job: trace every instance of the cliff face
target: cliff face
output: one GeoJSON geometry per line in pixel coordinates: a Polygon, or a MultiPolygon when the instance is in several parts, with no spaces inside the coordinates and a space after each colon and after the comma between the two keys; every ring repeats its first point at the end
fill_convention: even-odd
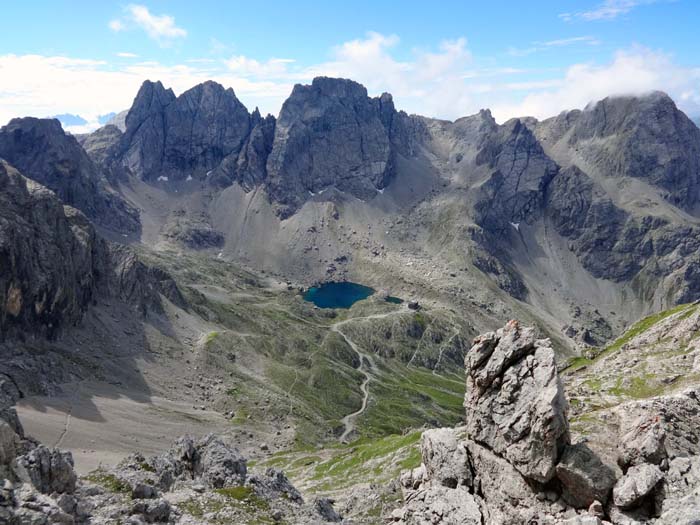
{"type": "MultiPolygon", "coordinates": [[[[403,222],[402,240],[421,239],[436,243],[428,249],[448,252],[444,259],[466,257],[463,265],[492,281],[511,298],[544,307],[564,324],[598,324],[585,342],[601,343],[617,327],[648,310],[694,299],[700,291],[700,231],[697,224],[700,130],[661,92],[637,97],[615,97],[540,122],[532,118],[518,118],[499,125],[487,110],[449,123],[397,112],[390,94],[370,98],[364,86],[346,79],[316,78],[310,85],[296,85],[277,118],[248,112],[231,91],[209,81],[178,96],[158,83],[144,82],[128,115],[125,134],[110,126],[84,140],[85,148],[116,177],[122,169],[167,193],[138,202],[141,209],[152,206],[159,239],[198,249],[217,249],[253,258],[256,264],[273,264],[277,271],[309,280],[326,278],[336,259],[352,261],[347,252],[353,250],[373,264],[384,247],[392,245],[391,234],[373,231],[374,241],[359,244],[357,250],[348,248],[347,239],[321,218],[327,211],[337,221],[345,207],[352,222],[365,213],[376,221],[403,222]],[[632,296],[634,314],[607,324],[596,311],[602,302],[611,304],[609,314],[632,296]],[[175,205],[176,193],[202,190],[198,204],[175,205]],[[306,255],[322,242],[329,252],[312,260],[306,255]],[[294,218],[295,235],[282,235],[282,222],[294,218]],[[561,283],[550,283],[551,274],[561,274],[561,283]],[[271,238],[263,247],[251,239],[271,238]]],[[[426,247],[420,242],[398,250],[419,251],[426,247]]],[[[357,232],[358,223],[342,225],[357,232]]],[[[584,333],[588,329],[579,325],[573,332],[584,333]]]]}
{"type": "MultiPolygon", "coordinates": [[[[352,81],[318,78],[309,86],[297,85],[283,106],[277,124],[273,146],[267,165],[269,177],[268,186],[272,201],[280,205],[279,211],[282,216],[290,216],[309,196],[332,186],[361,199],[368,199],[387,184],[392,174],[393,162],[389,131],[382,119],[383,106],[390,104],[390,100],[370,99],[364,87],[352,81]]],[[[392,104],[388,110],[390,119],[393,108],[392,104]]]]}
{"type": "Polygon", "coordinates": [[[225,89],[219,84],[209,81],[194,87],[176,98],[171,89],[166,90],[161,83],[147,81],[142,85],[126,118],[126,130],[121,138],[115,153],[119,163],[144,180],[156,181],[159,177],[176,180],[191,178],[204,178],[209,171],[217,167],[225,157],[239,153],[248,137],[253,123],[247,110],[236,97],[232,89],[225,89]]]}
{"type": "Polygon", "coordinates": [[[0,161],[0,274],[0,332],[5,336],[25,331],[53,336],[64,324],[70,325],[79,321],[93,296],[100,274],[104,272],[103,247],[87,219],[75,209],[62,204],[50,190],[24,177],[7,163],[0,161]]]}
{"type": "Polygon", "coordinates": [[[184,301],[169,276],[148,267],[138,260],[130,248],[109,243],[98,236],[89,220],[78,210],[61,202],[53,191],[25,177],[9,164],[0,159],[0,339],[42,336],[53,338],[63,329],[79,323],[89,306],[99,298],[114,297],[133,305],[143,311],[160,308],[159,294],[164,294],[180,305],[184,305],[184,301]]]}
{"type": "Polygon", "coordinates": [[[98,167],[89,157],[74,137],[65,134],[57,120],[47,119],[23,118],[13,120],[7,125],[0,129],[0,157],[10,163],[28,177],[55,192],[62,201],[80,210],[97,224],[119,232],[136,232],[139,228],[138,212],[131,207],[118,195],[110,189],[104,176],[98,167]]]}

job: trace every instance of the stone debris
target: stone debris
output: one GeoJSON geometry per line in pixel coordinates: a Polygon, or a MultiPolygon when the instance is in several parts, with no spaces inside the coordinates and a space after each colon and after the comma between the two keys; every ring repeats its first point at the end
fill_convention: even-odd
{"type": "Polygon", "coordinates": [[[5,409],[0,412],[0,473],[4,478],[0,487],[0,523],[13,525],[84,524],[106,525],[116,523],[133,524],[152,523],[198,525],[228,523],[272,522],[307,523],[340,522],[344,519],[334,510],[332,499],[319,499],[307,506],[301,494],[289,481],[282,471],[270,468],[262,472],[248,471],[246,458],[217,436],[209,435],[197,440],[189,436],[178,438],[168,452],[148,458],[138,454],[130,455],[113,468],[97,470],[80,481],[73,468],[71,453],[48,448],[25,437],[13,409],[5,409]]]}

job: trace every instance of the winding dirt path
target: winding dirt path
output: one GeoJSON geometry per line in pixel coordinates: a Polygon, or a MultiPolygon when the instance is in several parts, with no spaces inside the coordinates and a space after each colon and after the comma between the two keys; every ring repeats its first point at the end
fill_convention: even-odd
{"type": "Polygon", "coordinates": [[[339,334],[358,356],[360,363],[357,369],[366,377],[360,386],[363,397],[360,409],[343,417],[341,421],[346,428],[339,438],[341,442],[346,442],[347,438],[356,428],[355,420],[364,413],[367,408],[369,399],[369,384],[372,378],[370,371],[375,368],[373,357],[369,354],[362,351],[355,342],[350,339],[339,327],[355,321],[386,318],[387,317],[406,312],[398,311],[390,312],[361,317],[356,317],[337,322],[330,326],[330,330],[339,334]],[[365,362],[369,365],[370,370],[366,370],[365,362]]]}
{"type": "Polygon", "coordinates": [[[66,414],[63,430],[54,444],[54,448],[60,448],[63,442],[65,437],[70,429],[72,415],[75,405],[79,398],[81,385],[78,383],[71,398],[69,408],[66,414]]]}

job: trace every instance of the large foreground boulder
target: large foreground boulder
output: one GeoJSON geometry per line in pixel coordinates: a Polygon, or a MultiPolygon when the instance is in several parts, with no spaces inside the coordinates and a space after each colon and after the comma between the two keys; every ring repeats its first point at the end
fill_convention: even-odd
{"type": "Polygon", "coordinates": [[[517,524],[556,525],[678,525],[700,525],[700,396],[694,388],[678,394],[625,403],[611,408],[601,416],[614,430],[604,450],[584,436],[576,443],[569,443],[567,406],[549,340],[537,340],[533,328],[523,328],[512,320],[502,329],[477,337],[465,360],[467,376],[466,425],[452,429],[435,429],[424,432],[421,443],[422,465],[400,476],[405,506],[392,512],[388,518],[397,525],[471,523],[486,525],[517,524]]]}
{"type": "Polygon", "coordinates": [[[476,338],[466,357],[467,386],[465,398],[467,432],[470,439],[485,446],[508,461],[527,478],[539,482],[546,482],[553,478],[558,459],[569,440],[567,413],[568,406],[558,374],[550,340],[537,340],[534,328],[522,328],[517,321],[511,321],[496,332],[490,332],[476,338]]]}

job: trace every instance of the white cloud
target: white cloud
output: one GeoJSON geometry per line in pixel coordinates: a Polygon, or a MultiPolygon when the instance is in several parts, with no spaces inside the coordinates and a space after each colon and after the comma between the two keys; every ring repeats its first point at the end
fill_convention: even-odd
{"type": "Polygon", "coordinates": [[[573,13],[563,13],[558,16],[565,21],[571,21],[578,19],[585,21],[612,20],[620,16],[628,13],[638,6],[653,4],[660,0],[605,0],[592,9],[585,11],[573,13]]]}
{"type": "Polygon", "coordinates": [[[248,77],[251,76],[268,76],[276,78],[287,75],[289,65],[296,62],[292,59],[273,58],[264,62],[260,62],[254,59],[241,55],[234,56],[224,62],[232,72],[248,77]]]}
{"type": "Polygon", "coordinates": [[[44,117],[61,113],[79,114],[88,121],[92,129],[98,126],[97,117],[113,111],[117,112],[130,107],[141,84],[145,79],[160,80],[178,94],[205,80],[212,79],[227,87],[233,87],[238,97],[251,109],[258,104],[263,111],[277,112],[286,96],[291,92],[292,84],[245,78],[229,72],[223,67],[207,69],[185,64],[167,66],[151,61],[132,63],[117,69],[102,61],[75,59],[65,57],[33,55],[11,55],[0,55],[0,127],[13,117],[28,116],[44,117]]]}
{"type": "Polygon", "coordinates": [[[261,111],[276,114],[296,83],[308,83],[318,75],[351,78],[365,85],[373,97],[385,91],[393,94],[397,108],[432,117],[452,119],[475,113],[482,108],[491,108],[499,122],[514,116],[530,115],[542,118],[554,115],[563,110],[583,107],[591,101],[617,94],[638,93],[658,89],[668,92],[685,111],[692,115],[700,114],[700,68],[681,67],[668,54],[639,47],[617,52],[606,64],[587,63],[573,64],[565,70],[529,70],[513,67],[495,67],[492,61],[472,56],[464,39],[443,42],[436,50],[417,49],[397,59],[399,37],[370,33],[363,39],[352,40],[333,48],[327,61],[306,67],[289,59],[275,58],[263,60],[237,55],[224,60],[210,58],[169,65],[150,60],[121,62],[116,65],[102,61],[34,55],[0,55],[0,126],[14,116],[44,116],[65,113],[80,114],[95,127],[99,115],[128,108],[144,79],[160,80],[178,94],[210,78],[232,89],[249,109],[259,105],[261,111]]]}
{"type": "Polygon", "coordinates": [[[600,40],[592,36],[578,36],[576,37],[572,37],[547,41],[541,42],[533,42],[530,47],[520,48],[510,47],[507,51],[509,55],[519,57],[526,56],[537,52],[576,45],[586,45],[593,46],[600,45],[600,40]]]}
{"type": "Polygon", "coordinates": [[[541,118],[547,117],[566,109],[581,108],[591,102],[613,95],[637,95],[656,90],[666,91],[673,97],[682,109],[691,114],[695,114],[700,111],[700,68],[687,68],[674,63],[671,56],[645,48],[637,47],[630,50],[618,51],[611,62],[605,65],[583,64],[576,64],[569,67],[563,78],[553,79],[550,88],[528,94],[518,102],[501,104],[494,107],[494,117],[503,119],[517,115],[529,115],[541,118]]]}
{"type": "Polygon", "coordinates": [[[186,37],[188,32],[183,28],[177,26],[174,17],[166,14],[160,15],[153,14],[146,6],[137,4],[129,4],[125,9],[125,14],[124,18],[111,20],[108,25],[112,31],[117,32],[125,31],[131,27],[137,27],[145,31],[148,36],[164,47],[169,45],[174,39],[186,37]]]}
{"type": "Polygon", "coordinates": [[[115,55],[121,58],[138,58],[139,55],[133,53],[127,52],[119,52],[115,55]]]}
{"type": "Polygon", "coordinates": [[[124,23],[118,19],[113,19],[108,23],[108,27],[114,32],[118,32],[122,31],[126,29],[126,27],[124,23]]]}

